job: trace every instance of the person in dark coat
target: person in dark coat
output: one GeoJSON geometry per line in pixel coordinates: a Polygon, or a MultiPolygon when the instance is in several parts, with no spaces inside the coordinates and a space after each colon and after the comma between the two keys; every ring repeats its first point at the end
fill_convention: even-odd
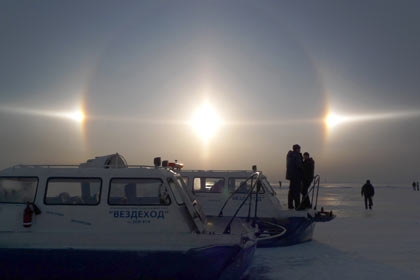
{"type": "Polygon", "coordinates": [[[314,160],[310,156],[308,152],[303,153],[303,178],[301,191],[302,197],[302,202],[300,208],[301,209],[311,208],[311,205],[310,200],[308,194],[308,190],[313,180],[314,176],[314,172],[315,164],[314,160]]]}
{"type": "Polygon", "coordinates": [[[372,210],[373,203],[372,198],[374,195],[374,188],[370,181],[371,180],[367,180],[365,184],[363,186],[361,191],[361,195],[364,196],[365,206],[366,209],[368,209],[368,205],[370,210],[371,208],[372,210]],[[369,204],[368,203],[369,201],[369,204]]]}
{"type": "Polygon", "coordinates": [[[289,151],[287,155],[286,174],[286,179],[289,180],[288,205],[288,209],[297,209],[300,204],[300,193],[301,185],[303,177],[303,158],[300,149],[302,148],[296,143],[293,147],[293,151],[289,151]]]}

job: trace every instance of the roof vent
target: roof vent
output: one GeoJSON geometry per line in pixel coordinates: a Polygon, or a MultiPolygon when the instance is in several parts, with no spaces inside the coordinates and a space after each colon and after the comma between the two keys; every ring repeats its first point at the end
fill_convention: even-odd
{"type": "Polygon", "coordinates": [[[104,156],[95,157],[94,159],[90,159],[85,162],[87,163],[82,163],[78,166],[81,168],[126,168],[127,166],[126,160],[125,160],[123,156],[116,153],[117,154],[113,154],[104,156]]]}

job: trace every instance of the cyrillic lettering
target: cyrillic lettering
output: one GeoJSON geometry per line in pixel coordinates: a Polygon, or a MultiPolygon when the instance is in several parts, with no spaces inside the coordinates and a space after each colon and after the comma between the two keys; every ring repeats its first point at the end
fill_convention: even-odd
{"type": "Polygon", "coordinates": [[[160,210],[158,213],[157,219],[161,219],[159,218],[164,219],[165,219],[164,215],[164,211],[160,210]]]}

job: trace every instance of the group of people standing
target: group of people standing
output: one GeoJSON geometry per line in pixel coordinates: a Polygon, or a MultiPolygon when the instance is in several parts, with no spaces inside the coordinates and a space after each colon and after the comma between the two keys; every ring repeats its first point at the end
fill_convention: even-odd
{"type": "Polygon", "coordinates": [[[413,182],[412,185],[414,192],[415,190],[419,191],[419,182],[417,181],[418,182],[413,182]]]}
{"type": "MultiPolygon", "coordinates": [[[[286,179],[289,180],[288,205],[288,209],[304,210],[313,206],[310,203],[308,191],[314,178],[315,161],[310,156],[308,152],[302,154],[300,145],[295,144],[287,154],[286,163],[286,179]]],[[[373,203],[373,197],[375,193],[374,187],[368,179],[361,189],[361,195],[364,196],[365,208],[368,209],[372,209],[373,203]]],[[[418,183],[413,182],[413,189],[418,188],[418,183]]]]}
{"type": "Polygon", "coordinates": [[[286,179],[290,182],[289,186],[288,199],[288,208],[290,209],[303,210],[312,207],[309,199],[308,190],[314,178],[314,174],[315,162],[310,156],[308,152],[305,152],[302,157],[301,149],[300,145],[296,144],[291,149],[287,154],[286,165],[286,179]]]}

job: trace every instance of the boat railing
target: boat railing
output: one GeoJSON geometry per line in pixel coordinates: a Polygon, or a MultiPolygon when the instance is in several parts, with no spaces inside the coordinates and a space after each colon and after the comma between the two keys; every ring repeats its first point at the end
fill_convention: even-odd
{"type": "MultiPolygon", "coordinates": [[[[11,168],[15,169],[22,168],[77,168],[102,168],[106,169],[111,168],[146,168],[155,169],[158,168],[154,166],[148,165],[128,165],[123,167],[112,165],[114,164],[104,165],[100,167],[95,166],[81,167],[80,164],[17,164],[19,165],[15,165],[11,168]]],[[[159,168],[165,169],[162,167],[157,167],[159,168]]]]}
{"type": "MultiPolygon", "coordinates": [[[[254,219],[251,225],[255,227],[257,217],[258,201],[258,194],[260,190],[261,186],[260,177],[262,173],[260,172],[255,172],[250,176],[248,177],[246,181],[251,180],[251,187],[248,192],[246,197],[242,201],[229,221],[223,233],[230,233],[230,228],[231,224],[233,221],[237,216],[239,212],[248,200],[252,201],[252,195],[255,189],[256,189],[255,200],[254,219]]],[[[232,192],[228,198],[227,198],[220,211],[219,212],[218,216],[221,217],[223,216],[223,211],[227,204],[231,199],[234,195],[240,191],[240,188],[238,188],[233,192],[232,192]]],[[[251,217],[251,204],[250,202],[248,212],[247,221],[249,221],[251,217]]]]}
{"type": "Polygon", "coordinates": [[[315,210],[317,209],[318,195],[319,193],[320,177],[319,175],[315,175],[311,186],[308,190],[308,191],[304,198],[303,196],[302,202],[305,198],[309,198],[310,194],[312,196],[312,200],[311,198],[313,209],[315,210]]]}
{"type": "Polygon", "coordinates": [[[238,169],[233,169],[229,170],[225,169],[219,169],[221,170],[215,169],[208,170],[200,169],[187,169],[184,171],[196,173],[204,172],[208,173],[215,172],[223,172],[227,173],[232,172],[238,172],[249,173],[253,173],[253,171],[252,170],[238,169]]]}
{"type": "MultiPolygon", "coordinates": [[[[272,224],[276,227],[281,229],[281,231],[274,234],[269,234],[268,236],[264,236],[260,235],[258,238],[259,243],[260,242],[265,240],[269,240],[273,239],[278,238],[286,234],[287,230],[287,228],[281,225],[277,224],[271,223],[272,224]]],[[[269,224],[269,222],[264,222],[267,224],[269,224]]]]}
{"type": "Polygon", "coordinates": [[[17,164],[19,165],[15,165],[11,168],[15,169],[22,168],[79,168],[79,165],[63,164],[25,164],[17,164]]]}

